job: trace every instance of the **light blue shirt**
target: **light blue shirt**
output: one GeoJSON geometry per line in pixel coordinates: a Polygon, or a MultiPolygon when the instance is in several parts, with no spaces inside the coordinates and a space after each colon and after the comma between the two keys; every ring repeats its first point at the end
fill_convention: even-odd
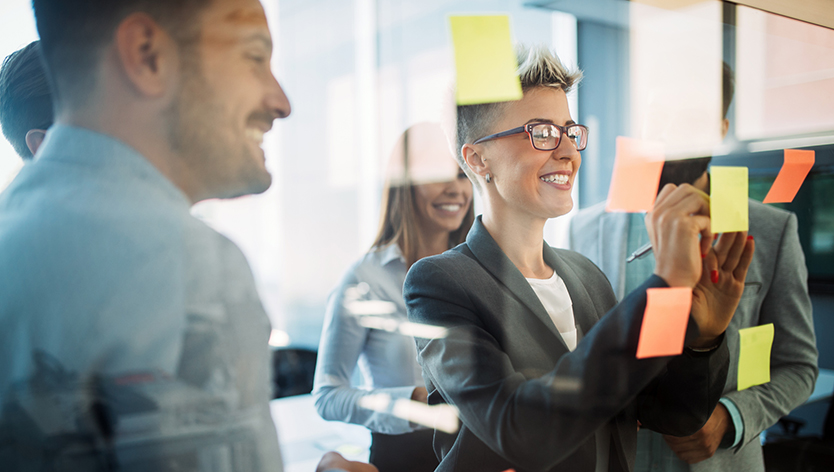
{"type": "Polygon", "coordinates": [[[413,337],[390,331],[363,326],[361,318],[368,317],[391,319],[397,323],[408,322],[402,294],[407,267],[399,248],[395,243],[387,247],[369,252],[349,269],[338,287],[329,298],[318,354],[313,393],[317,410],[324,419],[363,425],[375,433],[400,434],[413,431],[418,428],[406,420],[392,415],[391,410],[397,399],[410,399],[415,386],[424,386],[421,370],[416,360],[417,353],[413,337]],[[390,395],[390,406],[384,411],[374,411],[360,406],[361,399],[374,394],[390,395]],[[381,305],[390,307],[390,314],[384,315],[362,313],[362,305],[350,305],[354,301],[365,302],[370,301],[385,302],[381,305]],[[351,385],[351,377],[358,364],[364,380],[362,386],[351,385]]]}
{"type": "Polygon", "coordinates": [[[269,413],[270,383],[269,321],[261,305],[248,264],[236,245],[191,216],[188,198],[135,150],[111,137],[80,128],[57,125],[50,129],[41,150],[0,197],[0,402],[18,413],[0,418],[0,429],[10,432],[13,443],[7,443],[22,468],[47,468],[50,453],[60,460],[64,450],[101,462],[112,455],[123,468],[156,469],[164,464],[195,470],[280,471],[282,467],[275,429],[269,413]],[[67,447],[55,449],[55,437],[61,437],[67,447]],[[33,448],[30,456],[21,445],[33,448]]]}
{"type": "MultiPolygon", "coordinates": [[[[691,469],[687,463],[679,459],[675,453],[671,450],[661,434],[645,429],[639,429],[637,443],[637,452],[634,472],[687,472],[691,469]]],[[[625,274],[625,294],[629,293],[643,282],[654,272],[655,262],[654,254],[650,252],[645,256],[626,265],[625,274]]],[[[636,213],[629,214],[627,246],[627,254],[631,254],[649,241],[648,235],[643,215],[636,213]]],[[[742,436],[743,425],[738,409],[732,401],[726,398],[718,400],[729,410],[735,429],[735,441],[731,447],[737,446],[742,436]]]]}

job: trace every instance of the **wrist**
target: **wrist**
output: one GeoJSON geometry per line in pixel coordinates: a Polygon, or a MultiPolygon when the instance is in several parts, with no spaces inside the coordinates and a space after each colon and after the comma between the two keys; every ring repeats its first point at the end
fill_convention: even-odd
{"type": "Polygon", "coordinates": [[[719,336],[702,336],[698,338],[692,342],[688,345],[686,347],[696,352],[708,352],[716,349],[720,346],[721,342],[721,338],[719,334],[719,336]]]}

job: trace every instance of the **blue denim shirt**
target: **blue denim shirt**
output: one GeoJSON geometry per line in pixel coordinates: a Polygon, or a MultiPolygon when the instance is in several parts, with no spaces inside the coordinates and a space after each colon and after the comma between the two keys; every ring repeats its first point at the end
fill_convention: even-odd
{"type": "Polygon", "coordinates": [[[48,460],[64,460],[62,452],[70,452],[79,466],[114,462],[123,467],[150,470],[181,468],[192,470],[281,471],[282,467],[276,432],[269,413],[270,383],[269,322],[258,297],[247,261],[235,245],[191,216],[189,199],[136,151],[114,138],[84,129],[55,124],[33,162],[25,166],[0,197],[0,397],[5,409],[0,422],[9,449],[0,453],[21,468],[49,468],[48,460]]]}

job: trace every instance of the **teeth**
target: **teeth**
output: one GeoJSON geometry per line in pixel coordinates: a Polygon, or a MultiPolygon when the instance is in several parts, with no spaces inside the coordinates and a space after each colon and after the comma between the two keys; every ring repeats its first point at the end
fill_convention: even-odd
{"type": "Polygon", "coordinates": [[[452,212],[456,212],[460,210],[461,209],[461,205],[457,204],[448,204],[444,205],[438,205],[441,210],[452,212]]]}
{"type": "Polygon", "coordinates": [[[564,174],[552,174],[539,178],[543,181],[550,183],[563,184],[561,185],[567,184],[569,180],[569,176],[564,174]]]}
{"type": "Polygon", "coordinates": [[[246,128],[246,134],[248,138],[256,142],[260,145],[263,142],[264,132],[256,128],[246,128]]]}

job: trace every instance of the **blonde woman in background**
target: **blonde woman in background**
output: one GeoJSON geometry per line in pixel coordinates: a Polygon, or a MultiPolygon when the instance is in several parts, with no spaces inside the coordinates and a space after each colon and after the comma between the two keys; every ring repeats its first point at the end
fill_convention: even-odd
{"type": "Polygon", "coordinates": [[[364,425],[372,432],[370,461],[382,472],[431,472],[439,465],[431,446],[433,432],[386,412],[373,411],[360,406],[362,398],[376,394],[388,394],[392,400],[409,399],[425,403],[427,394],[416,358],[415,342],[411,336],[363,326],[361,302],[371,300],[388,302],[395,308],[389,317],[402,322],[407,321],[402,292],[405,275],[412,264],[423,257],[439,254],[462,242],[474,219],[471,183],[455,162],[439,124],[421,123],[410,128],[401,136],[393,152],[383,197],[379,231],[371,250],[350,268],[329,300],[319,349],[313,393],[317,410],[324,419],[364,425]],[[351,376],[358,363],[362,373],[364,388],[351,385],[351,376]]]}

